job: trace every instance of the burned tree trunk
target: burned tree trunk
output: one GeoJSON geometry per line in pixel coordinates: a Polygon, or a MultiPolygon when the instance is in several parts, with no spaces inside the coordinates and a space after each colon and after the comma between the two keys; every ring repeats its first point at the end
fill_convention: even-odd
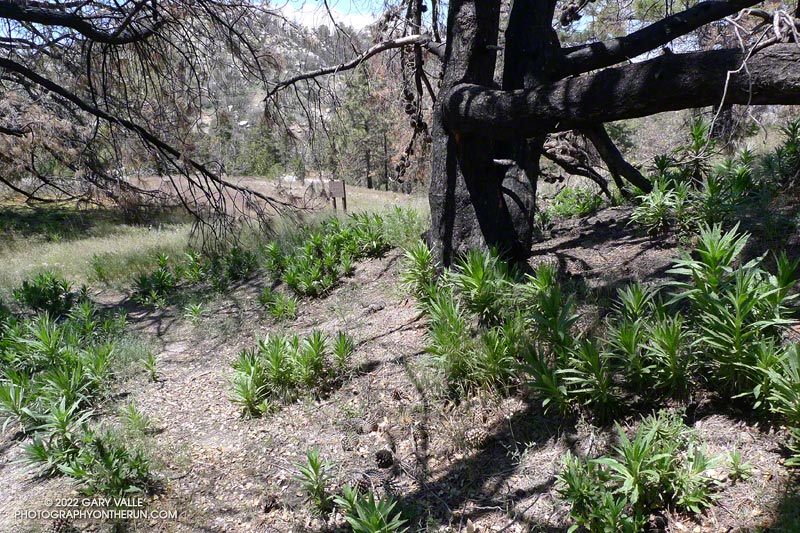
{"type": "Polygon", "coordinates": [[[440,264],[449,265],[458,254],[470,248],[496,247],[514,258],[524,257],[530,249],[535,194],[543,143],[547,134],[576,129],[583,132],[596,147],[617,184],[626,181],[647,192],[651,183],[624,159],[601,125],[605,122],[687,108],[738,103],[788,103],[800,101],[800,48],[795,44],[780,44],[779,40],[749,51],[730,49],[678,54],[666,53],[651,60],[614,67],[627,60],[628,54],[656,49],[677,36],[755,3],[749,0],[708,1],[624,37],[588,46],[561,48],[551,25],[556,2],[514,2],[505,39],[503,79],[499,89],[493,82],[500,0],[456,0],[450,4],[447,47],[444,56],[444,78],[435,109],[433,159],[430,196],[432,223],[429,241],[440,264]]]}
{"type": "MultiPolygon", "coordinates": [[[[432,223],[429,242],[440,264],[449,265],[457,254],[471,248],[494,247],[520,253],[512,221],[503,196],[501,178],[493,162],[494,152],[493,141],[478,133],[460,134],[451,128],[445,119],[442,107],[434,111],[432,134],[433,139],[431,184],[429,194],[432,223]]],[[[448,33],[444,59],[444,74],[438,99],[445,100],[452,89],[464,83],[472,83],[484,86],[492,86],[496,61],[500,3],[495,0],[462,0],[451,3],[448,16],[448,33]]]]}

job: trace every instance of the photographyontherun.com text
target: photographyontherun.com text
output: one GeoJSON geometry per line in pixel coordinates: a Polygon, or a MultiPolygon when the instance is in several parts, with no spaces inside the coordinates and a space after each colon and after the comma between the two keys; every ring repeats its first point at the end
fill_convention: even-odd
{"type": "Polygon", "coordinates": [[[165,509],[146,509],[143,498],[131,497],[123,498],[70,498],[48,499],[42,502],[45,508],[41,509],[22,509],[14,512],[14,518],[18,520],[55,520],[59,519],[80,520],[132,520],[143,519],[172,520],[177,519],[177,511],[165,509]]]}

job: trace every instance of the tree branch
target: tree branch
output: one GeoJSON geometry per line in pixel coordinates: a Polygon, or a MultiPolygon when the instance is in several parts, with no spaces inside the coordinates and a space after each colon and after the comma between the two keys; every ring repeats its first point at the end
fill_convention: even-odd
{"type": "Polygon", "coordinates": [[[20,128],[11,128],[0,125],[0,134],[18,137],[22,137],[28,132],[24,129],[20,128]]]}
{"type": "Polygon", "coordinates": [[[27,201],[35,201],[45,203],[62,201],[62,198],[51,199],[38,196],[34,193],[24,190],[18,187],[13,183],[9,180],[0,175],[0,183],[4,184],[13,191],[25,197],[27,201]]]}
{"type": "Polygon", "coordinates": [[[284,80],[277,82],[273,88],[268,92],[264,100],[267,100],[283,89],[300,81],[340,72],[350,70],[356,67],[364,61],[377,54],[390,49],[400,48],[411,45],[426,45],[430,40],[429,35],[413,35],[409,36],[382,42],[373,46],[358,56],[347,62],[332,66],[325,67],[312,71],[305,72],[284,80]]]}
{"type": "Polygon", "coordinates": [[[645,192],[652,190],[652,184],[632,165],[626,161],[602,124],[595,124],[581,128],[581,132],[590,140],[597,150],[613,177],[615,182],[624,195],[626,190],[620,186],[619,175],[627,181],[645,192]]]}
{"type": "Polygon", "coordinates": [[[73,29],[89,39],[100,43],[118,45],[141,41],[154,33],[158,23],[154,24],[154,27],[138,31],[107,32],[99,29],[87,22],[87,18],[74,13],[69,13],[53,8],[46,8],[21,2],[17,0],[0,0],[0,17],[20,22],[26,22],[40,24],[47,26],[58,26],[73,29]]]}
{"type": "Polygon", "coordinates": [[[445,51],[446,43],[442,42],[438,42],[430,40],[424,44],[425,47],[428,52],[436,56],[439,60],[444,60],[445,51]]]}
{"type": "Polygon", "coordinates": [[[36,73],[24,66],[11,60],[0,57],[0,68],[7,69],[56,94],[71,102],[84,111],[107,122],[118,125],[140,136],[143,141],[172,158],[176,169],[179,168],[176,161],[183,161],[197,172],[207,183],[211,182],[219,187],[258,198],[273,207],[278,206],[290,209],[295,208],[289,203],[281,201],[254,190],[229,182],[210,170],[207,166],[196,161],[160,139],[143,127],[129,120],[111,114],[88,103],[62,86],[36,73]]]}
{"type": "Polygon", "coordinates": [[[562,154],[552,150],[544,150],[542,155],[562,168],[570,174],[586,177],[596,183],[600,188],[602,193],[611,199],[611,195],[608,189],[608,185],[607,180],[591,167],[584,165],[576,159],[565,154],[562,154]]]}
{"type": "Polygon", "coordinates": [[[648,61],[604,70],[575,78],[570,78],[528,90],[503,91],[472,84],[459,84],[440,98],[448,130],[461,134],[470,133],[492,138],[510,140],[533,137],[538,134],[576,129],[591,123],[601,123],[650,115],[660,112],[722,104],[800,104],[800,47],[792,43],[774,45],[752,54],[748,60],[746,69],[740,68],[748,53],[735,49],[717,50],[684,54],[666,54],[648,61]]]}
{"type": "Polygon", "coordinates": [[[623,37],[568,48],[564,49],[565,57],[561,73],[564,77],[610,66],[653,50],[708,23],[718,20],[758,3],[757,0],[713,0],[702,2],[684,11],[668,17],[623,37]]]}

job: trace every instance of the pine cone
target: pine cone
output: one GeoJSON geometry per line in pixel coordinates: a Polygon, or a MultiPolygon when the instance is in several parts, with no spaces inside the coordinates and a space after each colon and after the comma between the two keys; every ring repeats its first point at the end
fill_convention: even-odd
{"type": "Polygon", "coordinates": [[[393,455],[391,451],[387,449],[380,449],[375,454],[375,460],[378,467],[382,469],[386,469],[391,468],[394,464],[394,459],[393,455]]]}
{"type": "Polygon", "coordinates": [[[359,439],[358,435],[354,434],[347,434],[342,437],[341,442],[342,450],[347,452],[353,450],[357,447],[359,443],[359,439]]]}
{"type": "Polygon", "coordinates": [[[483,448],[489,440],[489,434],[483,427],[476,427],[466,431],[464,435],[464,440],[467,445],[472,448],[477,449],[483,448]]]}
{"type": "Polygon", "coordinates": [[[392,477],[388,477],[383,480],[382,487],[386,495],[390,496],[395,497],[399,494],[400,490],[400,486],[396,480],[392,477]]]}
{"type": "Polygon", "coordinates": [[[360,494],[365,494],[373,489],[373,484],[369,476],[362,473],[358,478],[355,483],[355,484],[360,494]]]}

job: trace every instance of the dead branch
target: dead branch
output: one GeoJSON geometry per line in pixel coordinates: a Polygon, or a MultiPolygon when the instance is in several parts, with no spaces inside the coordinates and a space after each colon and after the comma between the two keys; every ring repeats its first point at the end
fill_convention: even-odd
{"type": "Polygon", "coordinates": [[[627,36],[564,49],[565,59],[561,71],[564,76],[582,73],[614,65],[660,47],[675,39],[714,21],[718,20],[758,3],[754,0],[732,0],[726,1],[713,0],[701,2],[690,8],[652,24],[627,36]]]}
{"type": "Polygon", "coordinates": [[[430,40],[430,36],[422,34],[418,34],[382,42],[373,46],[355,58],[347,62],[332,66],[325,67],[312,71],[306,72],[278,82],[275,85],[267,94],[265,101],[269,99],[281,90],[300,81],[349,70],[355,68],[364,61],[375,55],[387,50],[399,48],[414,45],[426,45],[430,40]]]}
{"type": "Polygon", "coordinates": [[[626,189],[622,184],[619,178],[621,177],[638,188],[645,192],[649,192],[652,188],[652,184],[632,165],[627,162],[613,141],[609,136],[605,128],[602,124],[588,126],[581,128],[581,132],[589,139],[606,165],[611,175],[620,191],[625,194],[626,189]]]}
{"type": "MultiPolygon", "coordinates": [[[[49,26],[56,26],[73,29],[85,37],[97,42],[116,45],[132,43],[143,40],[154,34],[161,22],[156,20],[148,27],[142,26],[141,21],[137,21],[141,29],[129,30],[132,20],[127,20],[121,25],[110,32],[97,28],[89,22],[90,17],[68,12],[52,6],[45,7],[17,0],[0,0],[0,18],[49,26]]],[[[135,8],[130,14],[134,16],[139,10],[135,8]]],[[[104,15],[108,16],[114,14],[109,11],[104,15]]]]}

